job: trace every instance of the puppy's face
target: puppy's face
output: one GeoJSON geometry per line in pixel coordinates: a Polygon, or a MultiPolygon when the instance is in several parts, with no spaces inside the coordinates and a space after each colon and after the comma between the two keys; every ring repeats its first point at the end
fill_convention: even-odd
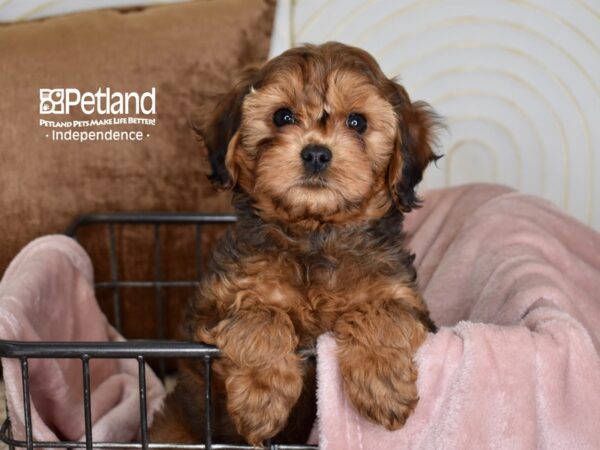
{"type": "Polygon", "coordinates": [[[374,59],[364,51],[336,43],[329,43],[321,46],[306,46],[293,49],[274,59],[261,68],[247,70],[238,84],[227,94],[210,107],[209,117],[198,128],[208,147],[213,167],[213,181],[240,189],[252,197],[257,212],[266,220],[276,220],[288,223],[345,223],[380,217],[392,208],[408,211],[417,201],[414,190],[427,164],[436,157],[431,148],[434,119],[425,104],[413,104],[402,87],[384,76],[374,59]]]}

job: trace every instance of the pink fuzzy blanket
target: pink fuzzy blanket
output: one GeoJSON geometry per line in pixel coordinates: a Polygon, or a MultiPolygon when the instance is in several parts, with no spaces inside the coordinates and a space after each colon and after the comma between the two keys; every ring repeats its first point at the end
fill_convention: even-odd
{"type": "Polygon", "coordinates": [[[436,335],[431,334],[416,356],[419,371],[418,386],[420,402],[402,430],[390,432],[361,418],[343,395],[335,353],[335,341],[329,334],[321,337],[318,346],[318,403],[320,447],[325,450],[452,449],[600,449],[600,235],[544,201],[491,185],[472,185],[426,193],[423,208],[408,215],[406,225],[411,247],[417,256],[416,262],[420,284],[434,320],[442,328],[436,335]]]}
{"type": "MultiPolygon", "coordinates": [[[[20,252],[7,269],[0,284],[0,339],[30,341],[115,341],[123,339],[109,324],[98,306],[94,296],[92,264],[85,252],[73,239],[62,236],[47,236],[33,241],[20,252]]],[[[55,441],[58,436],[70,440],[84,440],[84,427],[82,377],[82,362],[77,359],[31,359],[29,363],[30,387],[34,440],[55,441]]],[[[93,434],[94,441],[110,441],[129,442],[137,437],[140,427],[137,360],[92,359],[90,363],[93,434]]],[[[8,405],[14,438],[24,439],[23,402],[20,364],[19,359],[3,359],[2,364],[8,405]]],[[[148,367],[146,371],[148,416],[159,406],[164,394],[160,381],[148,367]]]]}

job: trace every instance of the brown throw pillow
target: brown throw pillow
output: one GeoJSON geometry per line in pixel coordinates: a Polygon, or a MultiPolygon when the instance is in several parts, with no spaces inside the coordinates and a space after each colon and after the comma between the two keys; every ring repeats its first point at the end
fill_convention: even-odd
{"type": "MultiPolygon", "coordinates": [[[[203,146],[188,126],[190,115],[206,96],[225,89],[230,81],[243,66],[264,61],[267,56],[274,9],[273,0],[217,0],[194,2],[126,11],[104,10],[0,27],[0,274],[14,255],[29,241],[43,234],[62,232],[75,215],[96,211],[230,211],[229,195],[216,193],[205,178],[208,170],[203,146]],[[156,125],[124,125],[88,127],[85,131],[139,130],[146,136],[140,141],[69,141],[52,139],[52,129],[40,126],[40,119],[85,120],[106,116],[87,116],[80,111],[59,117],[40,114],[40,88],[71,88],[93,92],[107,87],[114,91],[144,93],[156,87],[156,125]]],[[[120,274],[121,278],[144,277],[148,269],[139,269],[138,273],[120,274]]],[[[97,275],[107,272],[99,266],[97,275]]],[[[106,260],[106,254],[97,257],[106,260]]]]}

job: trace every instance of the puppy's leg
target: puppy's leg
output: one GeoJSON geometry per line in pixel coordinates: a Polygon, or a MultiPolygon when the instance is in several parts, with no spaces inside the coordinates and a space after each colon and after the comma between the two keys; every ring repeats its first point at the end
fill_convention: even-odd
{"type": "Polygon", "coordinates": [[[359,305],[354,309],[342,315],[335,324],[334,331],[338,346],[338,357],[346,393],[358,411],[371,420],[393,430],[400,428],[414,409],[418,400],[418,395],[416,385],[417,369],[413,361],[413,355],[426,337],[427,328],[417,313],[401,300],[377,301],[359,305]]]}
{"type": "MultiPolygon", "coordinates": [[[[149,434],[151,443],[168,443],[191,444],[205,443],[206,415],[204,398],[205,392],[205,383],[203,367],[201,362],[197,360],[182,360],[180,364],[180,370],[175,388],[167,396],[160,411],[155,415],[149,434]]],[[[211,408],[211,431],[213,442],[232,444],[243,444],[244,440],[236,431],[226,411],[225,398],[225,387],[219,378],[214,377],[211,384],[212,403],[211,408]]]]}
{"type": "Polygon", "coordinates": [[[263,440],[274,436],[285,426],[291,409],[298,400],[302,390],[302,374],[300,358],[295,353],[298,342],[293,325],[288,315],[281,309],[264,304],[259,301],[245,300],[243,305],[208,332],[199,331],[198,338],[216,344],[222,351],[224,356],[215,362],[215,371],[224,375],[227,395],[227,410],[238,431],[252,445],[260,445],[263,440]]]}

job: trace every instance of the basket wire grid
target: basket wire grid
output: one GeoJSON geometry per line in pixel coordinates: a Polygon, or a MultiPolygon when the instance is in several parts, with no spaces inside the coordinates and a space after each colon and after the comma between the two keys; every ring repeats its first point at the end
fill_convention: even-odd
{"type": "MultiPolygon", "coordinates": [[[[83,227],[91,225],[102,225],[107,226],[110,270],[111,281],[95,282],[95,289],[111,289],[115,328],[121,333],[123,321],[120,287],[139,287],[154,290],[154,298],[158,321],[158,340],[115,342],[38,342],[0,341],[0,357],[19,359],[21,368],[23,395],[23,415],[25,426],[25,440],[12,437],[9,414],[0,428],[0,439],[11,448],[68,448],[145,449],[236,450],[254,449],[248,445],[236,445],[213,442],[211,418],[211,361],[221,355],[218,348],[199,343],[165,340],[165,321],[166,303],[162,290],[166,287],[188,288],[197,286],[202,274],[202,251],[201,244],[202,226],[207,224],[228,225],[236,221],[236,216],[228,214],[139,213],[116,213],[112,214],[93,214],[81,216],[74,220],[64,233],[76,239],[78,231],[83,227]],[[165,359],[199,359],[203,361],[205,382],[203,398],[197,400],[204,403],[204,413],[205,442],[192,444],[164,443],[150,443],[148,436],[148,423],[146,397],[146,361],[150,358],[158,358],[158,372],[162,380],[165,376],[165,359]],[[28,369],[29,360],[35,358],[64,358],[81,360],[83,385],[83,407],[85,434],[85,441],[34,441],[31,412],[30,383],[28,369]],[[92,432],[90,370],[90,360],[99,358],[136,359],[138,364],[138,382],[140,425],[140,442],[94,442],[92,432]],[[154,279],[142,281],[120,280],[119,275],[115,228],[124,225],[151,225],[153,229],[154,279]],[[197,279],[170,281],[162,280],[160,235],[162,228],[174,224],[195,227],[195,266],[197,279]]],[[[315,450],[319,447],[301,444],[278,444],[268,440],[263,444],[270,450],[315,450]]]]}

